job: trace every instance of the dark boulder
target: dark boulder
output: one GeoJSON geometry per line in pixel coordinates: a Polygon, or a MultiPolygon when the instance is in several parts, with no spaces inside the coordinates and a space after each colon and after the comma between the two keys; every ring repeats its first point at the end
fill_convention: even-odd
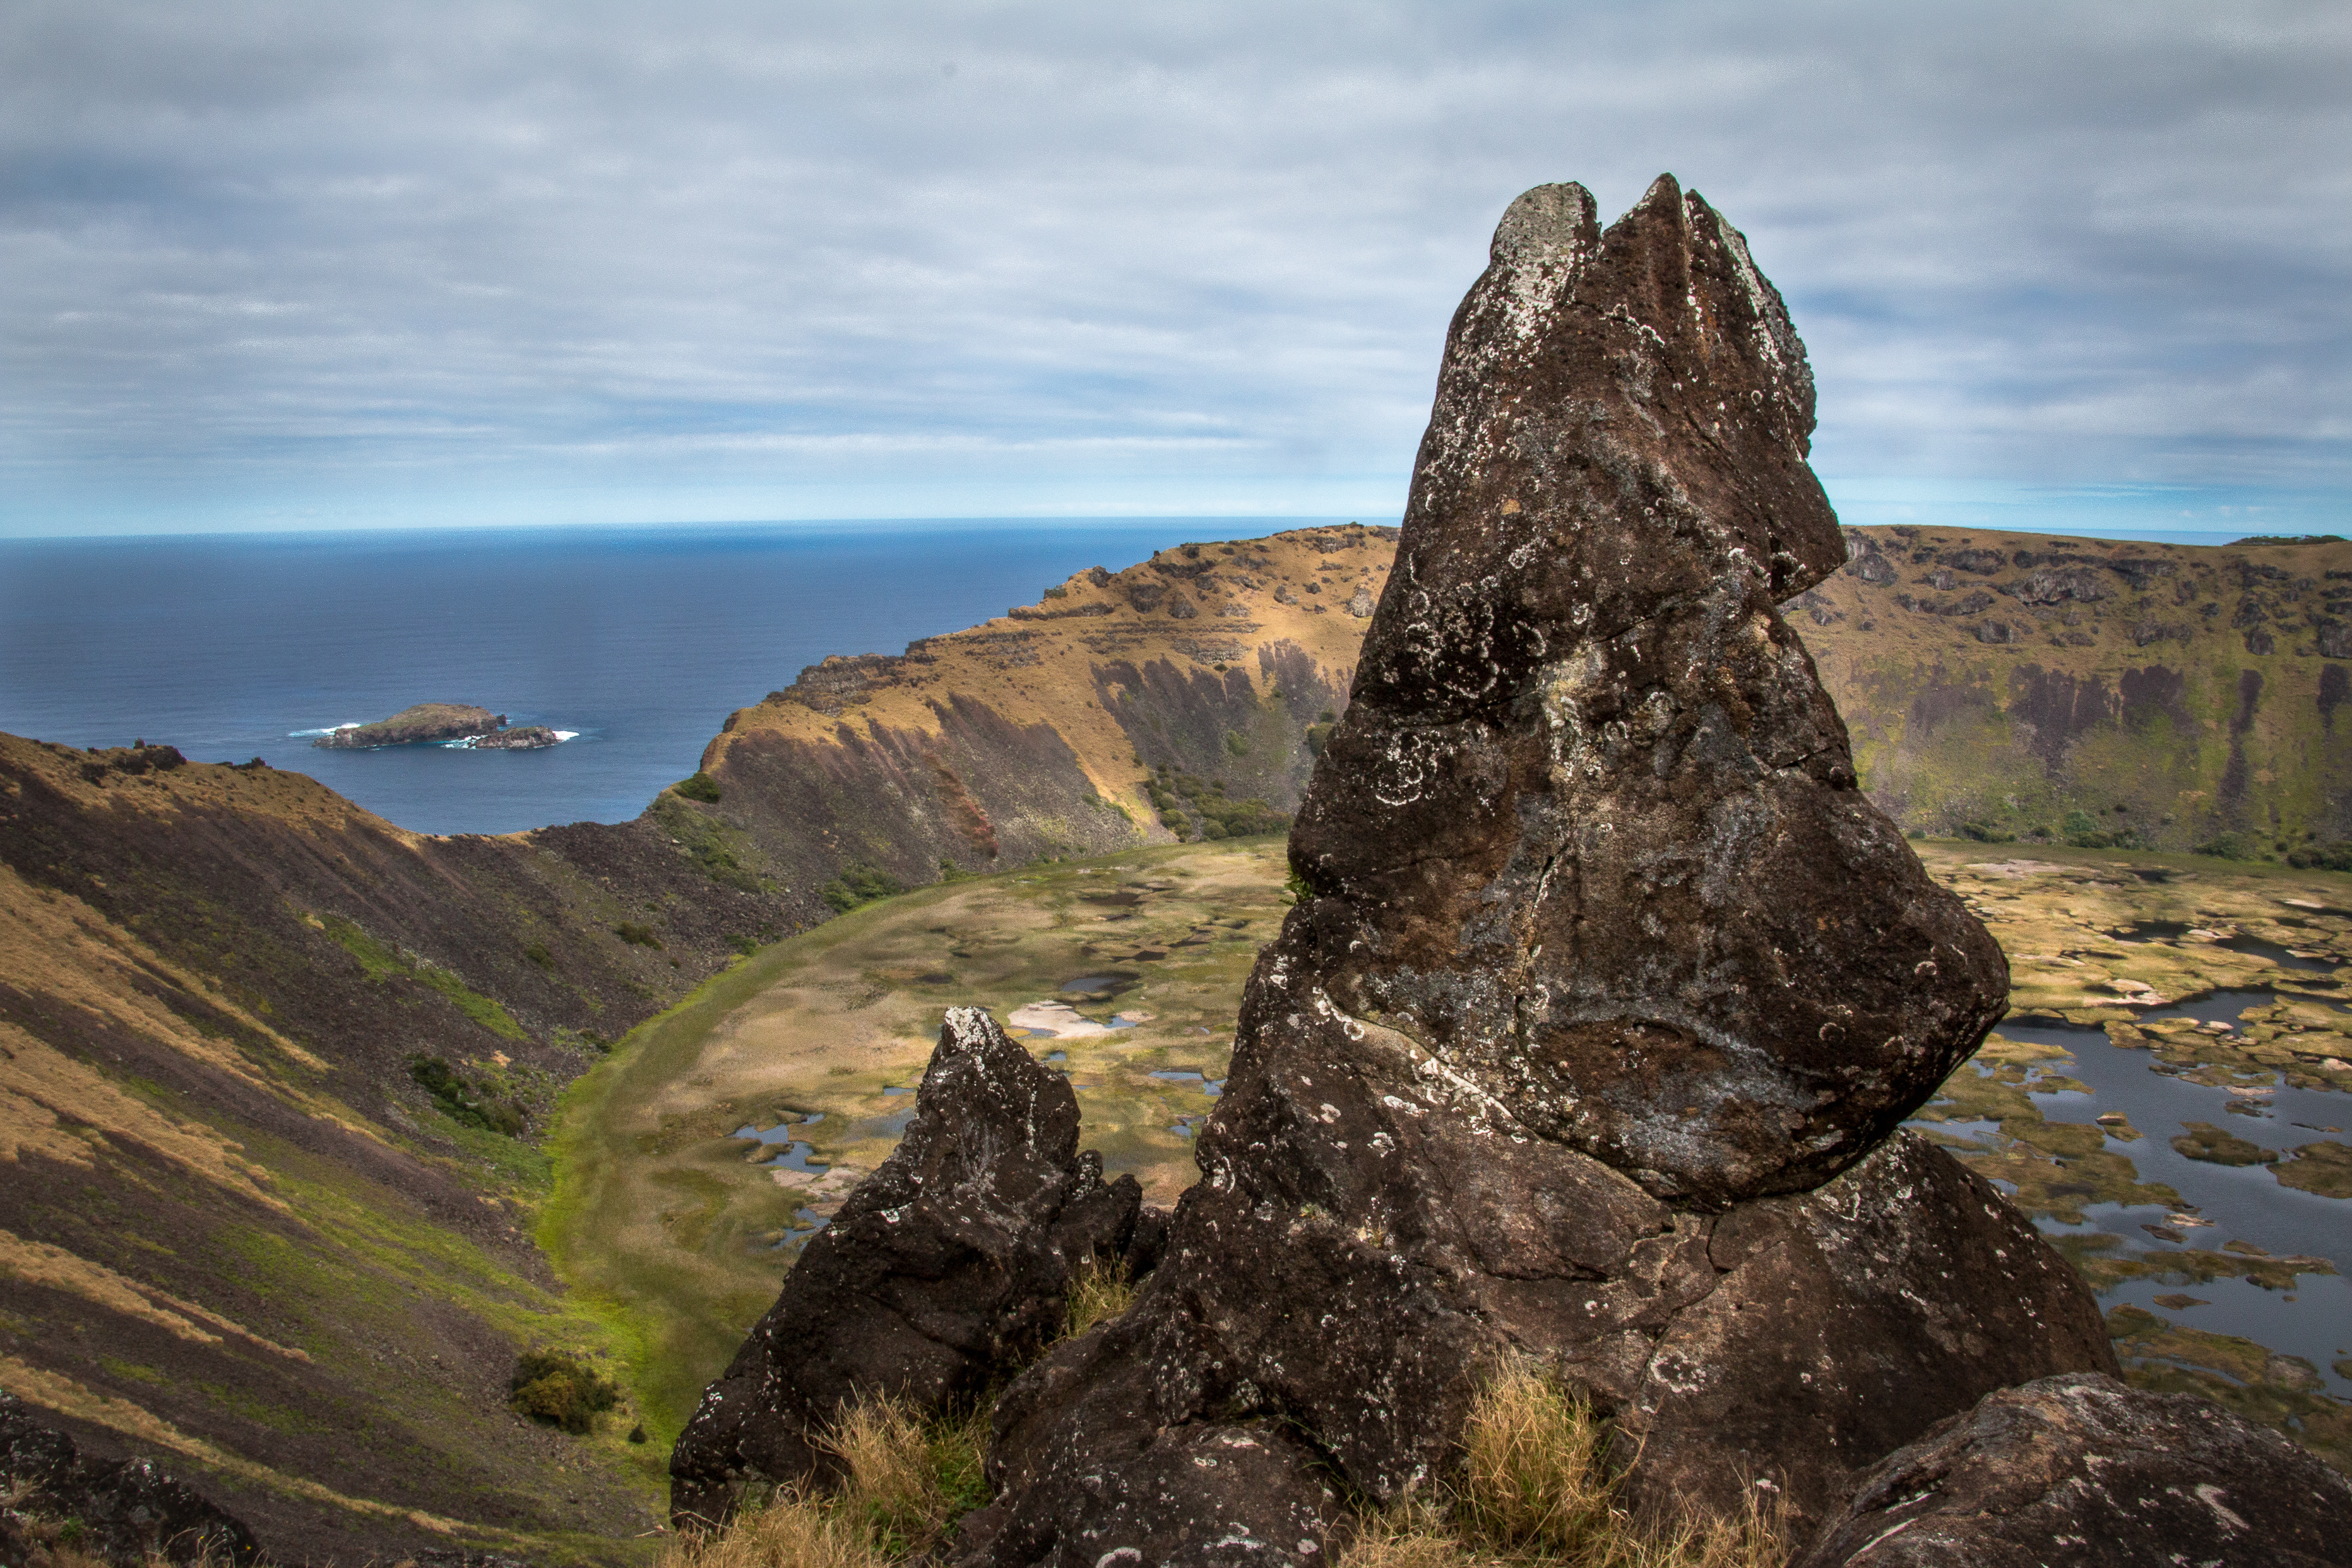
{"type": "Polygon", "coordinates": [[[724,1522],[747,1482],[803,1485],[829,1476],[833,1462],[817,1439],[845,1406],[865,1396],[898,1396],[925,1410],[945,1409],[1033,1356],[1064,1324],[1066,1297],[1076,1269],[1090,1258],[1118,1258],[1135,1238],[1141,1191],[1131,1176],[1106,1185],[1098,1155],[1077,1152],[1079,1109],[1066,1079],[1040,1066],[981,1009],[951,1007],[919,1090],[918,1110],[897,1151],[851,1194],[830,1226],[811,1240],[775,1302],[702,1400],[672,1454],[672,1517],[684,1527],[724,1522]]]}
{"type": "MultiPolygon", "coordinates": [[[[152,1561],[242,1567],[262,1561],[259,1547],[245,1525],[149,1459],[103,1460],[81,1454],[71,1437],[38,1420],[20,1399],[0,1392],[0,1490],[10,1511],[36,1521],[73,1522],[70,1546],[117,1565],[145,1565],[152,1561]]],[[[19,1540],[4,1543],[28,1557],[39,1526],[0,1522],[0,1537],[13,1532],[19,1540]]]]}
{"type": "Polygon", "coordinates": [[[1814,399],[1801,346],[1738,234],[1700,200],[1662,178],[1634,210],[1601,235],[1580,186],[1541,187],[1517,201],[1496,235],[1495,261],[1457,313],[1391,578],[1365,643],[1350,708],[1326,746],[1291,841],[1292,860],[1312,890],[1285,931],[1276,985],[1310,984],[1351,1016],[1378,1016],[1419,1040],[1532,1131],[1591,1152],[1660,1196],[1710,1205],[1814,1185],[1861,1157],[1974,1048],[2006,1005],[2007,969],[1997,946],[1857,788],[1845,729],[1775,604],[1819,582],[1845,558],[1835,520],[1806,462],[1814,399]]]}
{"type": "Polygon", "coordinates": [[[1315,1454],[1276,1420],[1239,1423],[1194,1422],[1163,1429],[1129,1427],[1127,1443],[1090,1452],[1061,1452],[1050,1471],[1026,1476],[1024,1487],[966,1520],[956,1541],[954,1562],[1054,1563],[1070,1568],[1240,1568],[1274,1562],[1329,1561],[1327,1543],[1344,1510],[1315,1454]]]}
{"type": "Polygon", "coordinates": [[[1805,461],[1814,410],[1802,348],[1737,232],[1665,178],[1604,235],[1580,186],[1539,187],[1505,215],[1488,268],[1456,315],[1394,569],[1369,632],[1348,712],[1324,749],[1290,843],[1306,893],[1248,983],[1227,1091],[1199,1143],[1203,1179],[1181,1200],[1163,1261],[1127,1315],[1055,1350],[1000,1400],[990,1466],[1002,1500],[963,1543],[968,1564],[1076,1563],[1187,1536],[1212,1519],[1246,1523],[1265,1562],[1317,1561],[1330,1533],[1282,1534],[1301,1494],[1286,1461],[1199,1473],[1180,1489],[1150,1481],[1202,1434],[1276,1422],[1360,1496],[1389,1502],[1452,1468],[1475,1387],[1504,1356],[1529,1357],[1592,1393],[1643,1451],[1635,1500],[1644,1508],[1736,1506],[1752,1479],[1772,1479],[1803,1519],[1834,1509],[1856,1471],[2005,1382],[2115,1365],[2090,1294],[1989,1186],[1895,1127],[1978,1043],[2006,1005],[2007,968],[1991,940],[1857,791],[1844,729],[1775,605],[1819,582],[1846,558],[1834,519],[1805,461]]]}
{"type": "MultiPolygon", "coordinates": [[[[1630,1495],[1652,1513],[1693,1502],[1719,1516],[1737,1513],[1746,1480],[1771,1480],[1801,1523],[1834,1511],[1859,1469],[1996,1388],[2063,1372],[2117,1370],[2105,1325],[2091,1290],[1991,1184],[1907,1131],[1813,1193],[1742,1205],[1715,1222],[1706,1239],[1713,1289],[1675,1316],[1649,1349],[1639,1384],[1617,1404],[1620,1458],[1638,1456],[1630,1495]]],[[[1569,1359],[1570,1373],[1613,1398],[1602,1367],[1569,1359]]]]}
{"type": "Polygon", "coordinates": [[[2167,1568],[2184,1563],[2272,1568],[2352,1565],[2352,1482],[2294,1443],[2193,1396],[2139,1393],[2106,1376],[2068,1374],[2000,1391],[1881,1462],[1795,1568],[2167,1568]]]}

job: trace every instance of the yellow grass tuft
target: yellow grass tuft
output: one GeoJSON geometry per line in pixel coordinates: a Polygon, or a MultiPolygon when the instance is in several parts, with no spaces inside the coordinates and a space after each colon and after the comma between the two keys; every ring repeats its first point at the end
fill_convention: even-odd
{"type": "Polygon", "coordinates": [[[1096,1324],[1123,1315],[1132,1304],[1137,1292],[1123,1262],[1090,1257],[1076,1273],[1066,1300],[1066,1337],[1076,1337],[1096,1324]]]}
{"type": "Polygon", "coordinates": [[[711,1535],[683,1537],[668,1545],[656,1562],[656,1568],[887,1568],[893,1559],[874,1543],[862,1521],[854,1519],[833,1500],[787,1492],[779,1494],[763,1508],[738,1518],[728,1529],[711,1535]]]}
{"type": "Polygon", "coordinates": [[[1585,1400],[1570,1395],[1557,1382],[1515,1364],[1489,1381],[1474,1403],[1465,1431],[1465,1477],[1454,1512],[1470,1533],[1497,1547],[1527,1549],[1553,1556],[1573,1558],[1612,1530],[1613,1485],[1602,1461],[1608,1426],[1585,1400]]]}
{"type": "Polygon", "coordinates": [[[845,1413],[823,1442],[844,1463],[845,1476],[834,1493],[782,1490],[761,1508],[744,1511],[723,1531],[679,1538],[665,1550],[655,1568],[885,1568],[925,1556],[940,1544],[957,1517],[985,1500],[981,1464],[990,1415],[984,1407],[961,1417],[927,1420],[901,1399],[863,1401],[845,1413]]]}
{"type": "Polygon", "coordinates": [[[1342,1568],[1519,1568],[1539,1564],[1573,1568],[1780,1568],[1791,1552],[1778,1504],[1751,1489],[1744,1515],[1729,1520],[1689,1517],[1661,1526],[1644,1525],[1616,1502],[1622,1475],[1611,1476],[1606,1464],[1608,1425],[1586,1402],[1532,1367],[1515,1363],[1502,1368],[1478,1394],[1465,1427],[1464,1477],[1450,1496],[1413,1500],[1366,1521],[1340,1559],[1342,1568]]]}

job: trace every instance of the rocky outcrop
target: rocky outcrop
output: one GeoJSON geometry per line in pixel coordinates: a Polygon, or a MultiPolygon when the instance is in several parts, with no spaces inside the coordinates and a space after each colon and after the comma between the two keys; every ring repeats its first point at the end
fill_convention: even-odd
{"type": "Polygon", "coordinates": [[[497,729],[474,740],[470,749],[515,751],[547,748],[561,743],[562,737],[551,728],[540,725],[527,725],[497,729]]]}
{"type": "Polygon", "coordinates": [[[32,1564],[54,1544],[116,1564],[205,1563],[209,1568],[245,1568],[260,1561],[259,1548],[245,1525],[148,1459],[102,1460],[82,1454],[70,1436],[41,1422],[15,1396],[0,1392],[0,1553],[12,1564],[32,1564]]]}
{"type": "Polygon", "coordinates": [[[945,1409],[1028,1359],[1060,1328],[1075,1272],[1090,1258],[1118,1258],[1136,1241],[1141,1191],[1131,1175],[1106,1185],[1098,1155],[1077,1152],[1079,1109],[1066,1079],[1039,1065],[981,1009],[951,1007],[919,1091],[918,1110],[896,1152],[850,1195],[829,1227],[814,1238],[721,1379],[710,1385],[672,1454],[672,1514],[682,1528],[724,1522],[746,1483],[806,1484],[829,1475],[833,1461],[818,1439],[841,1409],[862,1396],[898,1396],[926,1410],[945,1409]]]}
{"type": "Polygon", "coordinates": [[[1349,709],[1324,750],[1290,842],[1306,893],[1248,983],[1225,1099],[1200,1141],[1202,1180],[1179,1205],[1166,1259],[1126,1317],[1053,1352],[1000,1401],[991,1468],[1003,1496],[964,1536],[967,1563],[1081,1563],[1244,1531],[1265,1561],[1309,1562],[1333,1543],[1284,1446],[1316,1453],[1360,1496],[1391,1502],[1449,1469],[1475,1386],[1504,1357],[1532,1358],[1587,1390],[1616,1415],[1641,1507],[1734,1509],[1756,1480],[1779,1486],[1800,1521],[1833,1510],[1856,1471],[2002,1384],[2114,1364],[2090,1294],[1987,1184],[1895,1128],[1977,1045],[2005,1005],[2007,968],[1990,938],[1859,793],[1843,725],[1775,604],[1820,582],[1845,559],[1835,521],[1805,462],[1814,408],[1802,348],[1738,232],[1665,178],[1604,235],[1580,186],[1544,186],[1516,202],[1496,231],[1492,265],[1457,312],[1394,568],[1367,637],[1349,709]],[[1274,1456],[1158,1488],[1148,1479],[1238,1432],[1274,1456]]]}
{"type": "Polygon", "coordinates": [[[2192,1396],[2142,1394],[2104,1376],[2069,1374],[1998,1392],[1877,1465],[1796,1568],[2147,1568],[2180,1563],[2254,1564],[2288,1568],[2352,1564],[2352,1482],[2297,1445],[2192,1396]]]}
{"type": "Polygon", "coordinates": [[[421,702],[386,719],[333,731],[314,741],[313,746],[329,749],[366,749],[462,739],[502,730],[507,724],[506,716],[475,705],[421,702]]]}

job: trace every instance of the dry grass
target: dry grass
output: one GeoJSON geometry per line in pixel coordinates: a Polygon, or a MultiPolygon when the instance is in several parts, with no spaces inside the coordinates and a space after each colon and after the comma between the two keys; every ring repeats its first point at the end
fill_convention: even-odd
{"type": "Polygon", "coordinates": [[[1098,1323],[1123,1315],[1132,1304],[1137,1292],[1122,1262],[1091,1257],[1076,1273],[1066,1300],[1066,1337],[1075,1337],[1098,1323]]]}
{"type": "Polygon", "coordinates": [[[1454,1493],[1440,1500],[1417,1499],[1369,1521],[1341,1558],[1342,1568],[1514,1568],[1539,1564],[1573,1568],[1780,1568],[1791,1552],[1777,1505],[1751,1489],[1744,1515],[1734,1519],[1688,1518],[1663,1527],[1644,1526],[1617,1503],[1622,1475],[1611,1476],[1606,1465],[1608,1424],[1584,1402],[1534,1369],[1514,1364],[1502,1370],[1477,1396],[1465,1429],[1464,1477],[1454,1493]]]}
{"type": "Polygon", "coordinates": [[[1454,1512],[1471,1535],[1499,1547],[1515,1547],[1572,1561],[1590,1554],[1588,1548],[1613,1532],[1613,1486],[1603,1461],[1609,1428],[1586,1402],[1570,1395],[1555,1381],[1516,1367],[1491,1380],[1475,1399],[1465,1431],[1465,1475],[1454,1512]]]}
{"type": "MultiPolygon", "coordinates": [[[[1619,1481],[1606,1468],[1607,1425],[1586,1404],[1538,1373],[1515,1365],[1497,1375],[1476,1399],[1466,1431],[1465,1476],[1452,1494],[1418,1498],[1365,1521],[1339,1562],[1343,1568],[1780,1568],[1790,1552],[1778,1513],[1753,1492],[1746,1516],[1728,1520],[1691,1519],[1665,1528],[1646,1528],[1616,1503],[1619,1481]]],[[[985,1500],[980,1468],[990,1417],[985,1408],[949,1420],[927,1420],[901,1401],[865,1402],[845,1414],[825,1440],[846,1470],[840,1487],[829,1495],[786,1490],[714,1535],[680,1539],[667,1546],[655,1568],[902,1568],[932,1553],[960,1515],[985,1500]]],[[[1132,1292],[1121,1279],[1106,1277],[1105,1298],[1117,1300],[1132,1292]]]]}
{"type": "Polygon", "coordinates": [[[894,1560],[873,1542],[862,1521],[852,1518],[835,1500],[787,1492],[778,1495],[764,1508],[740,1517],[727,1529],[710,1536],[683,1538],[667,1547],[656,1568],[885,1568],[894,1560]]]}
{"type": "Polygon", "coordinates": [[[927,1421],[902,1401],[884,1399],[859,1404],[845,1414],[824,1441],[846,1468],[839,1488],[829,1494],[786,1489],[715,1534],[682,1538],[667,1546],[655,1568],[886,1568],[922,1557],[939,1544],[956,1518],[985,1500],[980,1463],[989,1425],[985,1408],[960,1417],[927,1421]]]}

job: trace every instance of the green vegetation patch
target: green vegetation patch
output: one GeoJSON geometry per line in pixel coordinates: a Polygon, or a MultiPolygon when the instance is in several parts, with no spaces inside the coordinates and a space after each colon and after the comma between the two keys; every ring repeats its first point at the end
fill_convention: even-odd
{"type": "Polygon", "coordinates": [[[410,1078],[428,1093],[444,1114],[463,1126],[473,1127],[511,1138],[520,1136],[528,1125],[529,1117],[522,1107],[510,1099],[499,1099],[485,1092],[443,1058],[419,1055],[411,1059],[410,1078]]]}
{"type": "Polygon", "coordinates": [[[2282,1185],[2336,1198],[2352,1198],[2352,1146],[2334,1142],[2318,1142],[2294,1149],[2289,1158],[2274,1166],[2273,1173],[2282,1185]]]}
{"type": "MultiPolygon", "coordinates": [[[[1260,797],[1230,798],[1223,781],[1208,780],[1163,763],[1144,783],[1144,789],[1164,826],[1188,841],[1245,837],[1287,831],[1292,817],[1260,797]]],[[[1227,749],[1238,757],[1248,751],[1246,739],[1236,734],[1227,736],[1227,749]],[[1242,741],[1241,750],[1234,751],[1234,741],[1242,741]]]]}
{"type": "Polygon", "coordinates": [[[865,904],[895,896],[905,890],[904,886],[887,873],[869,865],[854,863],[845,868],[837,879],[822,886],[818,891],[824,901],[837,913],[846,913],[865,904]]]}
{"type": "Polygon", "coordinates": [[[2234,1135],[2212,1124],[2199,1121],[2183,1123],[2184,1132],[2170,1139],[2171,1147],[2189,1159],[2217,1164],[2235,1167],[2274,1163],[2281,1158],[2277,1152],[2234,1135]]]}
{"type": "Polygon", "coordinates": [[[614,1408],[620,1401],[621,1390],[580,1359],[563,1352],[540,1349],[522,1354],[510,1380],[509,1404],[517,1413],[541,1424],[553,1426],[576,1436],[593,1431],[595,1415],[614,1408]]]}
{"type": "Polygon", "coordinates": [[[719,784],[707,772],[698,771],[688,778],[678,782],[671,787],[678,795],[688,799],[709,804],[718,804],[722,798],[723,793],[719,784]]]}
{"type": "Polygon", "coordinates": [[[369,935],[352,921],[338,916],[325,916],[321,921],[328,934],[355,958],[370,979],[381,982],[401,976],[421,983],[444,995],[470,1019],[493,1033],[510,1040],[526,1041],[529,1036],[500,1003],[467,986],[455,973],[427,962],[394,950],[369,935]]]}
{"type": "Polygon", "coordinates": [[[715,784],[708,795],[690,792],[682,784],[656,798],[649,813],[705,875],[724,886],[755,893],[762,889],[762,879],[745,858],[752,853],[748,837],[711,813],[697,810],[682,803],[678,796],[713,803],[719,798],[715,784]]]}

